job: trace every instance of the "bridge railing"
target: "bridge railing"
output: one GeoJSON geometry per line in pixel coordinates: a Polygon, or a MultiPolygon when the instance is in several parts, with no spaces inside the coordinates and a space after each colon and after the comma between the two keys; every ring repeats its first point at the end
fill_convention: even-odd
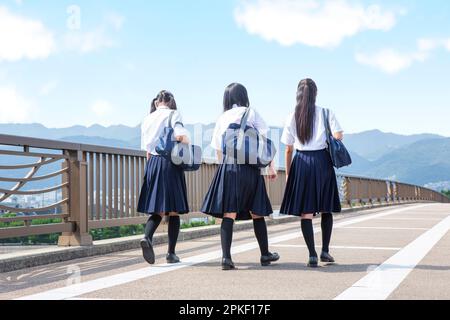
{"type": "MultiPolygon", "coordinates": [[[[42,234],[61,233],[58,244],[64,246],[93,244],[89,230],[110,227],[141,224],[146,222],[147,216],[137,211],[137,204],[145,170],[146,156],[144,152],[132,150],[5,135],[0,135],[0,239],[11,238],[42,234]]],[[[406,201],[429,201],[450,203],[450,199],[439,193],[422,187],[391,181],[344,175],[337,175],[343,205],[349,206],[406,201]]],[[[192,212],[187,218],[204,217],[199,211],[204,197],[218,165],[211,163],[204,163],[199,171],[186,173],[189,206],[192,212]]],[[[278,209],[282,202],[286,179],[286,173],[281,169],[277,181],[266,182],[268,193],[274,209],[278,209]]]]}

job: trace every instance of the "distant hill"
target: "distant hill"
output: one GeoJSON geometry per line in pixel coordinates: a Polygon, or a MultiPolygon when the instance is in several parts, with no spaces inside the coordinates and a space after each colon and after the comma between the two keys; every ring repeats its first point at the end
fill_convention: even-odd
{"type": "Polygon", "coordinates": [[[414,143],[419,141],[444,138],[437,135],[429,134],[409,135],[409,136],[390,133],[385,133],[378,130],[373,130],[355,134],[347,134],[345,137],[345,143],[348,149],[352,150],[355,153],[368,160],[376,160],[381,158],[385,155],[400,148],[414,143]]]}
{"type": "Polygon", "coordinates": [[[91,136],[73,136],[69,137],[64,137],[59,140],[83,144],[99,145],[103,146],[119,148],[128,149],[140,149],[140,137],[139,140],[139,144],[136,145],[133,143],[138,141],[130,141],[130,142],[114,139],[109,139],[101,137],[91,136]]]}
{"type": "Polygon", "coordinates": [[[369,171],[372,176],[379,174],[395,176],[397,180],[404,181],[420,185],[432,182],[446,181],[450,181],[450,138],[444,139],[424,140],[401,148],[383,157],[376,162],[376,166],[369,171]]]}
{"type": "Polygon", "coordinates": [[[26,136],[45,139],[53,139],[60,140],[65,137],[83,136],[94,137],[101,137],[107,139],[112,139],[128,141],[140,136],[140,126],[130,127],[122,125],[118,125],[106,127],[99,125],[95,125],[87,127],[83,126],[74,126],[66,128],[47,128],[40,124],[0,124],[0,133],[11,135],[26,136]]]}
{"type": "Polygon", "coordinates": [[[440,139],[423,140],[400,148],[387,154],[375,161],[366,161],[359,158],[354,158],[355,165],[348,168],[343,169],[342,172],[368,176],[373,177],[390,179],[422,185],[441,182],[450,181],[450,138],[438,138],[440,139]]]}

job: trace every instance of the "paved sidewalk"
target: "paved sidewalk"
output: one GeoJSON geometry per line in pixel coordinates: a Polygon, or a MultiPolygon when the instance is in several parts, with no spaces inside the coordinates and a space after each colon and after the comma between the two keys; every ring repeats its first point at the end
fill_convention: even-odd
{"type": "MultiPolygon", "coordinates": [[[[244,230],[236,232],[233,245],[233,258],[239,270],[224,273],[220,268],[220,238],[216,235],[184,242],[178,244],[178,252],[184,263],[177,265],[166,265],[164,260],[166,244],[156,246],[157,262],[156,266],[148,266],[142,259],[140,250],[130,250],[97,257],[92,257],[0,274],[0,299],[234,299],[334,299],[339,297],[377,299],[450,299],[450,292],[447,285],[450,281],[450,206],[438,204],[416,204],[367,211],[359,214],[337,217],[334,230],[331,250],[338,263],[333,265],[323,265],[315,270],[305,268],[308,254],[302,238],[298,221],[269,227],[271,250],[279,252],[282,258],[279,262],[265,269],[259,265],[259,250],[252,230],[244,230]]],[[[315,226],[318,251],[321,243],[320,227],[317,220],[315,226]]]]}

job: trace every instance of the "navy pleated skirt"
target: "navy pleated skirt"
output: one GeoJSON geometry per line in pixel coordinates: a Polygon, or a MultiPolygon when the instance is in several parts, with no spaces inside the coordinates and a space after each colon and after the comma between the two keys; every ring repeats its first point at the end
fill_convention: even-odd
{"type": "Polygon", "coordinates": [[[181,214],[185,214],[189,212],[185,175],[183,170],[176,166],[171,162],[162,157],[152,155],[150,159],[147,163],[143,186],[142,186],[138,204],[138,212],[149,214],[155,214],[175,212],[181,214]]]}
{"type": "Polygon", "coordinates": [[[237,213],[237,220],[252,220],[251,213],[260,216],[268,216],[273,213],[272,207],[268,197],[265,182],[260,169],[247,165],[227,163],[222,163],[219,167],[207,193],[201,211],[204,213],[222,219],[225,213],[237,213]]]}
{"type": "Polygon", "coordinates": [[[297,151],[292,164],[281,208],[280,213],[289,215],[300,216],[303,214],[334,213],[341,212],[341,206],[337,181],[331,158],[327,150],[321,150],[317,151],[297,151]]]}

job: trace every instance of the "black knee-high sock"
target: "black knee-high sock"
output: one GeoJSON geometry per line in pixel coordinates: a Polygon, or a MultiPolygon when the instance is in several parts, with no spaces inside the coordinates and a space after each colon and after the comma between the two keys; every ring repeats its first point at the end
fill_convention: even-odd
{"type": "Polygon", "coordinates": [[[259,218],[261,219],[253,219],[254,232],[258,242],[262,256],[268,256],[269,254],[268,238],[266,222],[264,218],[259,218]]]}
{"type": "Polygon", "coordinates": [[[177,242],[180,229],[180,217],[178,216],[170,216],[169,220],[168,233],[168,239],[169,237],[168,246],[168,253],[173,254],[175,254],[175,249],[177,242]]]}
{"type": "Polygon", "coordinates": [[[322,216],[321,220],[322,236],[322,241],[323,245],[322,250],[324,252],[329,253],[329,246],[331,238],[333,226],[333,215],[330,213],[323,213],[322,216]]]}
{"type": "Polygon", "coordinates": [[[161,222],[162,218],[161,216],[157,214],[154,214],[150,216],[146,224],[145,229],[145,237],[150,240],[152,240],[154,234],[161,222]]]}
{"type": "Polygon", "coordinates": [[[310,219],[302,219],[301,223],[301,227],[304,238],[308,248],[310,257],[317,257],[317,254],[315,249],[314,234],[312,220],[310,219]]]}
{"type": "Polygon", "coordinates": [[[222,220],[221,229],[221,242],[223,254],[223,258],[231,259],[231,247],[232,243],[233,233],[234,220],[229,218],[225,218],[222,220]]]}

